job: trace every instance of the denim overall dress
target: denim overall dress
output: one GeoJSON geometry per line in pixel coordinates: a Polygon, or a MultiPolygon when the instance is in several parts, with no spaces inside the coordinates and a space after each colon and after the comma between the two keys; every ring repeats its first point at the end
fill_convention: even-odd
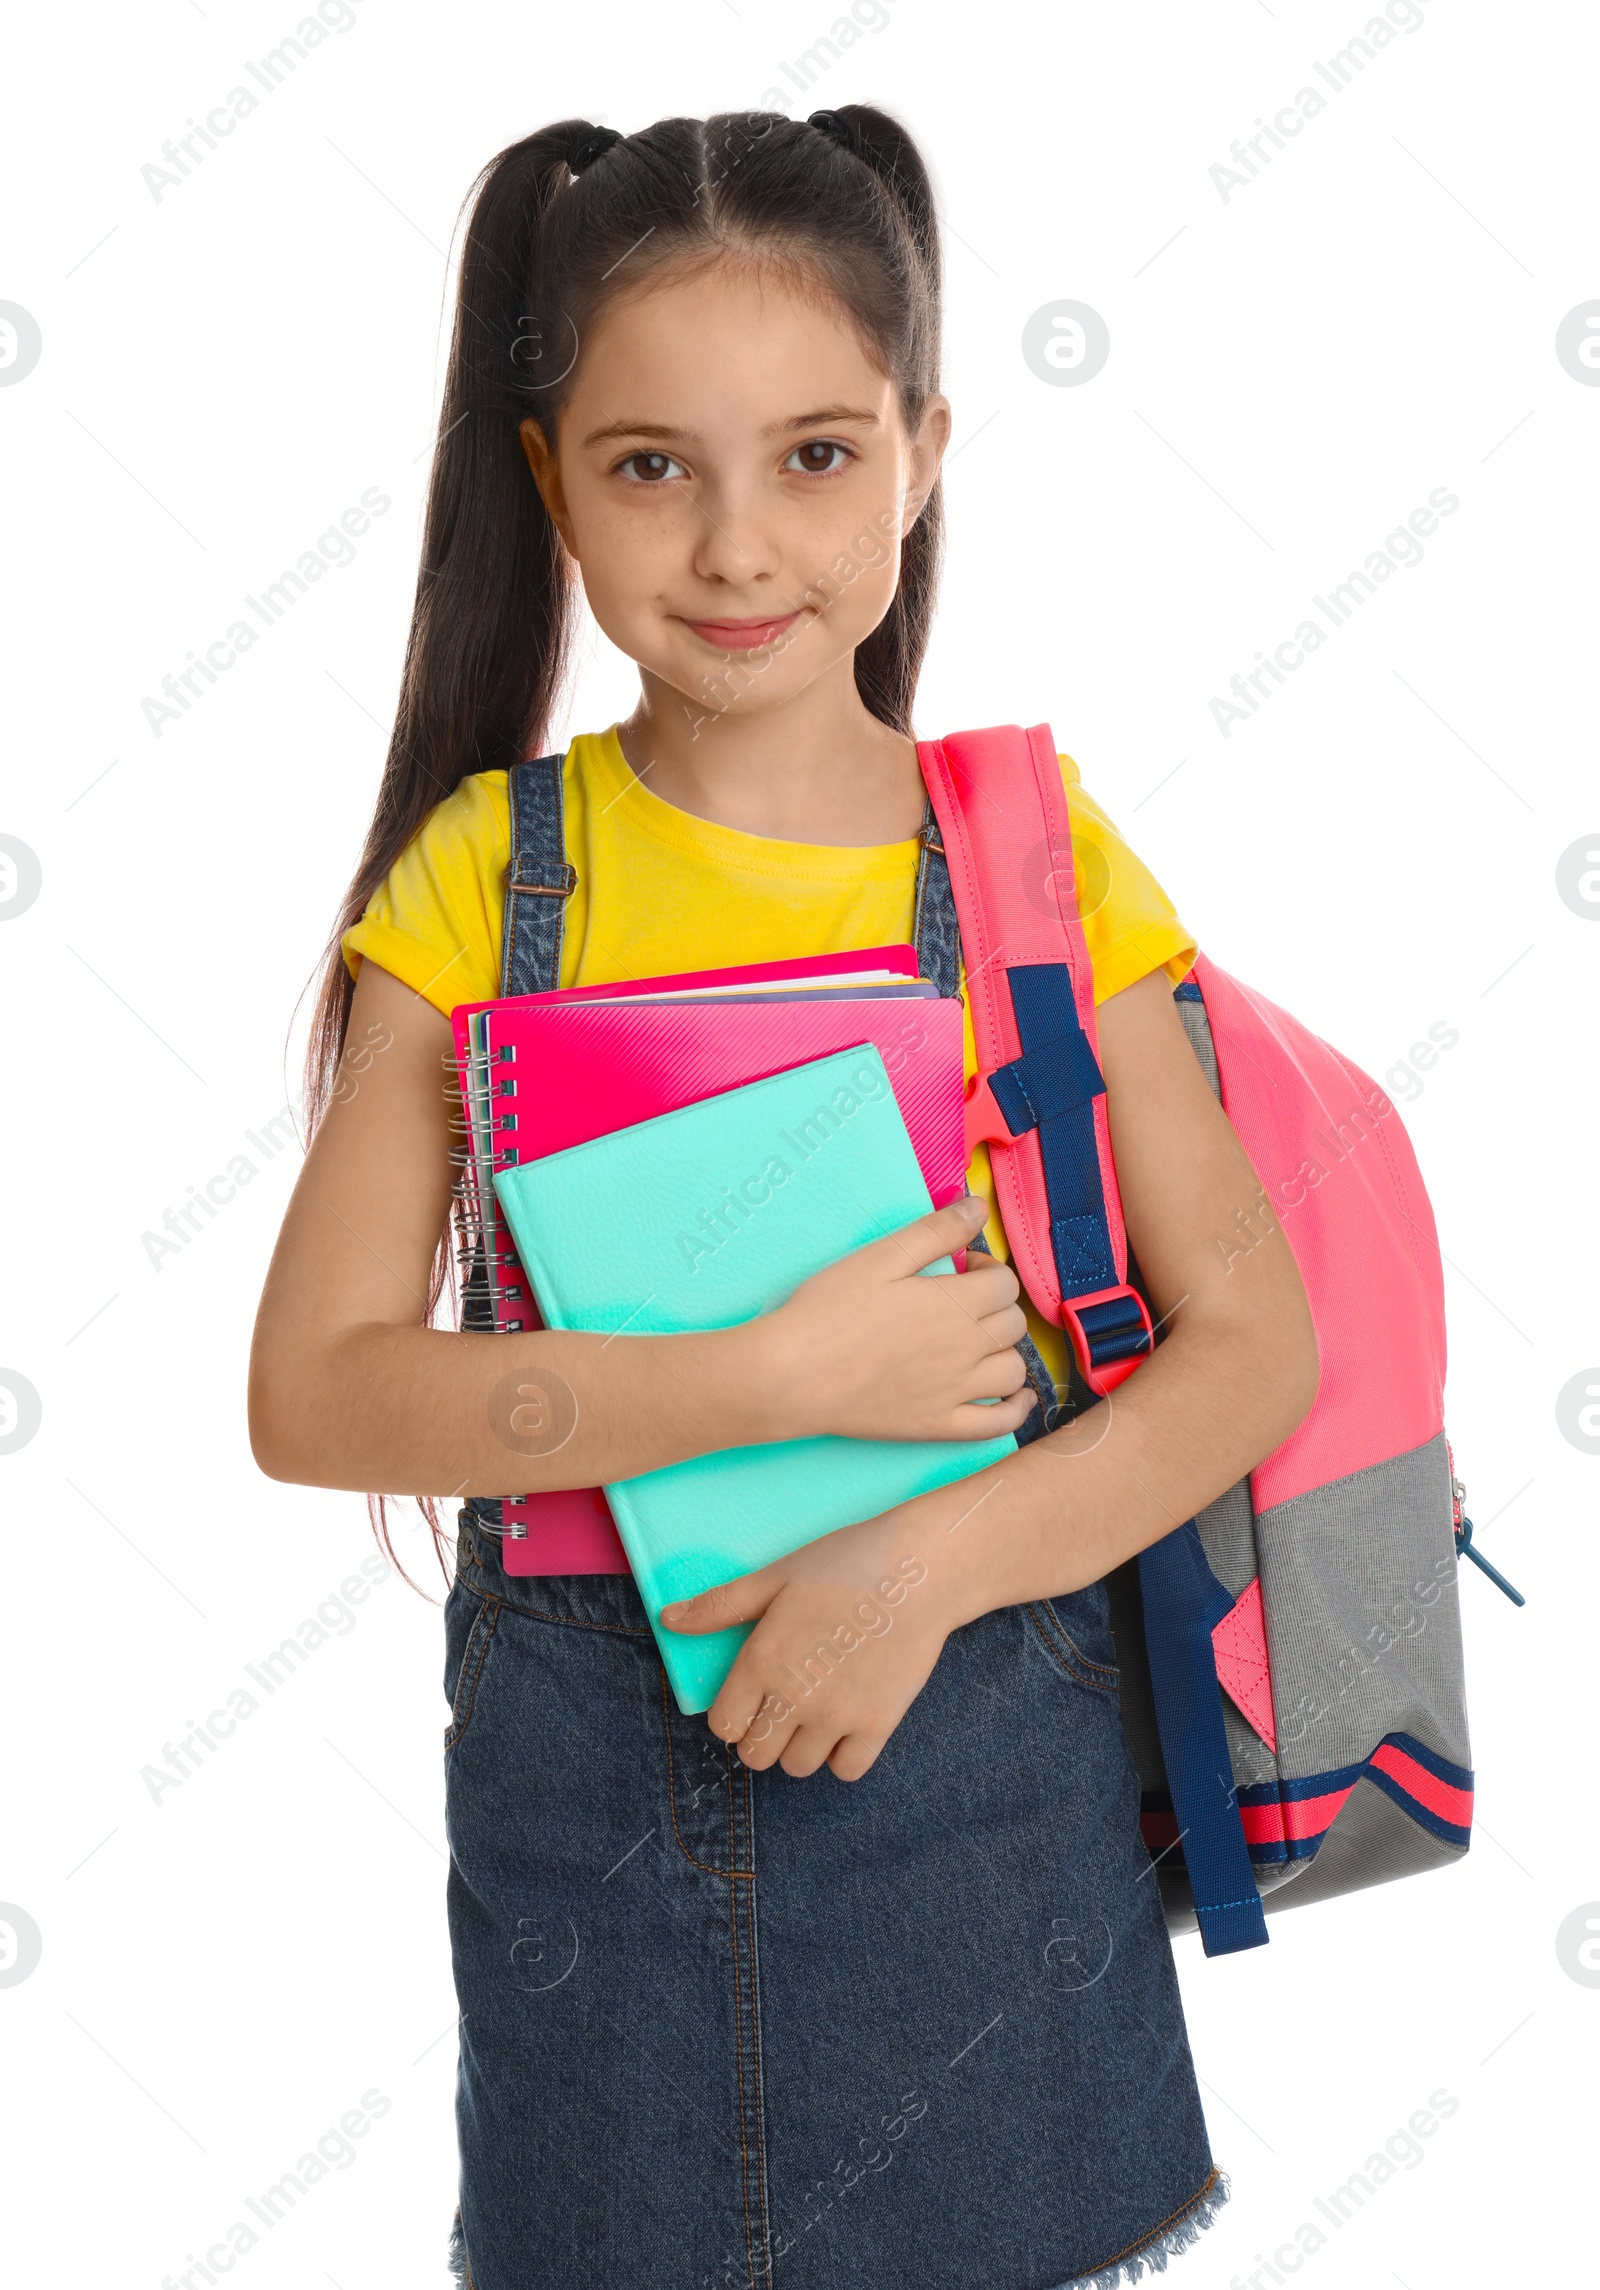
{"type": "MultiPolygon", "coordinates": [[[[701,1718],[677,1712],[631,1575],[507,1577],[500,1560],[497,1503],[474,1500],[460,1513],[456,1577],[446,1603],[448,1913],[461,2022],[457,2112],[462,2182],[451,2267],[469,2290],[1045,2290],[1129,2280],[1191,2243],[1227,2195],[1209,2152],[1159,1892],[1139,1831],[1139,1792],[1119,1718],[1117,1657],[1103,1586],[992,1612],[950,1634],[933,1674],[871,1770],[856,1782],[747,1769],[701,1718]]],[[[564,901],[575,879],[563,845],[561,759],[537,758],[514,767],[502,992],[557,986],[564,901]]],[[[915,932],[922,970],[946,996],[958,992],[959,938],[947,870],[929,814],[918,875],[915,932]]],[[[1039,1437],[1056,1418],[1056,1393],[1032,1344],[1024,1352],[1042,1401],[1018,1437],[1039,1437]]]]}

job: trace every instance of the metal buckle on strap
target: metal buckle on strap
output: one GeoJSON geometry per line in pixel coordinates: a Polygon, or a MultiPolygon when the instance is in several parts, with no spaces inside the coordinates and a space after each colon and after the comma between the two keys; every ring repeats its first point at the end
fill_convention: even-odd
{"type": "Polygon", "coordinates": [[[547,896],[569,898],[576,890],[578,879],[576,870],[570,862],[563,862],[560,880],[555,882],[508,880],[506,889],[513,894],[547,896]]]}
{"type": "Polygon", "coordinates": [[[1091,1390],[1104,1397],[1127,1379],[1151,1352],[1154,1333],[1145,1300],[1130,1286],[1118,1285],[1063,1301],[1061,1322],[1068,1335],[1080,1374],[1091,1390]]]}

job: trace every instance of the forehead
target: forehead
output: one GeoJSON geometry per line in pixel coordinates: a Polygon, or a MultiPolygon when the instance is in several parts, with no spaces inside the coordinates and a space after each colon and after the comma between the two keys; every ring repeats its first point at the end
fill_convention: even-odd
{"type": "Polygon", "coordinates": [[[894,403],[893,385],[869,354],[848,314],[818,285],[775,269],[722,263],[676,274],[668,272],[610,300],[593,323],[579,355],[562,418],[568,434],[619,420],[668,425],[688,431],[759,431],[813,407],[845,405],[872,409],[887,422],[894,403]]]}

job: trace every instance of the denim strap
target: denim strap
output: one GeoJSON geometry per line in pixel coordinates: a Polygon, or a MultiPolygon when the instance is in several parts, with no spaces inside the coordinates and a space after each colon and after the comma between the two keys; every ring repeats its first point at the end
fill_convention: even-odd
{"type": "Polygon", "coordinates": [[[922,974],[932,982],[941,998],[954,998],[959,994],[961,953],[958,922],[947,861],[931,800],[926,802],[920,838],[921,850],[917,876],[913,938],[922,974]]]}
{"type": "MultiPolygon", "coordinates": [[[[507,770],[512,842],[503,912],[500,994],[506,996],[552,991],[558,988],[565,906],[577,879],[564,850],[563,756],[553,755],[518,761],[507,770]]],[[[464,1284],[461,1323],[463,1329],[493,1331],[495,1323],[479,1241],[464,1284]]],[[[500,1498],[470,1497],[464,1508],[474,1519],[498,1535],[504,1523],[500,1498]]]]}
{"type": "Polygon", "coordinates": [[[507,872],[500,990],[503,997],[552,991],[559,987],[565,905],[577,883],[576,871],[567,859],[564,840],[563,756],[551,755],[517,762],[507,771],[511,821],[511,857],[507,872]]]}

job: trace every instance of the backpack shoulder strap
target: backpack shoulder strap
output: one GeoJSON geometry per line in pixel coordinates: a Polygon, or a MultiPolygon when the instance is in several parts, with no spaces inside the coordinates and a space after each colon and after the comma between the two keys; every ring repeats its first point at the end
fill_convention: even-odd
{"type": "Polygon", "coordinates": [[[1127,1247],[1098,1058],[1093,976],[1076,902],[1070,817],[1050,728],[969,731],[918,746],[923,775],[941,832],[960,928],[979,1071],[968,1105],[968,1143],[989,1142],[1001,1210],[1019,1274],[1044,1317],[1067,1330],[1084,1382],[1099,1395],[1109,1393],[1148,1355],[1152,1340],[1148,1309],[1126,1280],[1127,1247]]]}
{"type": "Polygon", "coordinates": [[[502,938],[501,995],[510,996],[553,991],[559,987],[565,905],[578,880],[566,856],[564,835],[563,756],[557,754],[517,761],[507,773],[511,823],[511,858],[507,869],[502,938]]]}
{"type": "MultiPolygon", "coordinates": [[[[965,956],[979,1075],[968,1102],[968,1140],[987,1140],[1013,1261],[1042,1313],[1065,1326],[1089,1389],[1106,1396],[1148,1356],[1154,1341],[1146,1305],[1126,1281],[1127,1247],[1099,1064],[1092,970],[1076,902],[1070,815],[1049,726],[966,732],[918,748],[944,844],[965,956]]],[[[1268,1937],[1233,1783],[1211,1632],[1230,1607],[1191,1521],[1141,1552],[1138,1567],[1152,1694],[1163,1758],[1203,1945],[1208,1956],[1258,1946],[1268,1937]]]]}

